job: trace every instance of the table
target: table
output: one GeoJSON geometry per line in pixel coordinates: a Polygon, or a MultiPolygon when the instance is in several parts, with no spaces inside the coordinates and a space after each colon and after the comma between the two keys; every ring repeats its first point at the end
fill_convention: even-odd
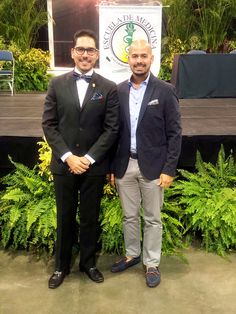
{"type": "Polygon", "coordinates": [[[176,88],[179,98],[189,98],[187,99],[196,98],[236,98],[236,54],[211,53],[207,54],[185,54],[175,55],[173,63],[171,82],[176,88]]]}

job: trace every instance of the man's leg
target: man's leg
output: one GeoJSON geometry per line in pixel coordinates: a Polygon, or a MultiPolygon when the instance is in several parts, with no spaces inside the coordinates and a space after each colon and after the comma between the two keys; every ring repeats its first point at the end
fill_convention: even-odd
{"type": "Polygon", "coordinates": [[[149,266],[158,266],[160,262],[161,251],[162,237],[161,209],[163,202],[163,189],[157,185],[157,180],[150,181],[146,179],[142,176],[140,176],[140,182],[142,197],[144,212],[144,224],[143,247],[143,261],[144,265],[149,266]]]}
{"type": "Polygon", "coordinates": [[[57,229],[56,252],[56,270],[62,271],[70,269],[71,256],[74,237],[74,233],[76,230],[76,216],[78,205],[78,193],[77,178],[74,176],[66,176],[54,175],[54,183],[56,196],[57,212],[57,229]]]}
{"type": "Polygon", "coordinates": [[[144,213],[144,224],[143,247],[143,263],[146,267],[146,283],[148,287],[155,287],[160,284],[161,276],[160,271],[158,267],[160,262],[161,255],[162,235],[161,210],[163,202],[163,189],[157,185],[158,180],[150,181],[146,179],[141,175],[140,178],[140,183],[143,203],[144,213]]]}
{"type": "Polygon", "coordinates": [[[140,218],[139,213],[140,209],[141,199],[139,184],[137,179],[139,170],[137,160],[130,159],[128,167],[126,172],[124,176],[120,179],[116,179],[116,184],[117,188],[120,198],[122,206],[124,217],[123,224],[126,253],[126,257],[136,257],[140,256],[141,251],[140,242],[140,218]]]}
{"type": "Polygon", "coordinates": [[[80,189],[80,269],[88,269],[95,266],[96,260],[95,261],[98,236],[98,221],[100,208],[101,198],[103,194],[103,188],[105,181],[105,176],[89,176],[85,175],[81,180],[80,189]]]}
{"type": "Polygon", "coordinates": [[[54,182],[56,198],[57,210],[57,228],[56,251],[55,271],[50,278],[48,284],[49,288],[54,289],[61,285],[65,277],[69,273],[70,269],[71,258],[72,248],[74,237],[74,233],[76,230],[76,215],[78,203],[78,197],[77,178],[74,176],[64,176],[54,175],[54,182]]]}

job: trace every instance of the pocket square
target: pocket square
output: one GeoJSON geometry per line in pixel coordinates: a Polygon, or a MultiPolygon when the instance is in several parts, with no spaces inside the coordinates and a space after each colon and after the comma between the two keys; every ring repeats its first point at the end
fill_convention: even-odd
{"type": "Polygon", "coordinates": [[[158,105],[159,103],[158,99],[155,99],[151,101],[148,103],[148,106],[153,105],[158,105]]]}
{"type": "Polygon", "coordinates": [[[103,99],[103,95],[99,92],[95,92],[92,97],[91,100],[99,100],[103,99]]]}

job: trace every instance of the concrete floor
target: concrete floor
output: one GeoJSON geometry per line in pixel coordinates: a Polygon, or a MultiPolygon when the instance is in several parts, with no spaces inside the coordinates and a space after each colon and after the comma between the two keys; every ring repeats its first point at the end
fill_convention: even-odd
{"type": "Polygon", "coordinates": [[[62,286],[54,290],[48,289],[47,285],[48,279],[53,270],[53,259],[46,263],[42,260],[38,261],[25,252],[21,252],[12,254],[7,251],[0,251],[0,314],[78,314],[134,314],[147,314],[151,313],[166,314],[183,314],[187,313],[194,314],[230,314],[236,313],[236,254],[232,254],[228,261],[216,255],[207,253],[195,248],[190,248],[183,252],[189,263],[185,263],[176,257],[163,257],[161,264],[162,281],[159,287],[153,288],[146,287],[142,265],[137,265],[122,273],[112,274],[109,269],[112,263],[116,260],[116,256],[101,256],[98,261],[98,267],[104,273],[105,283],[97,284],[91,281],[82,273],[78,272],[78,258],[75,263],[71,273],[65,280],[62,286]]]}

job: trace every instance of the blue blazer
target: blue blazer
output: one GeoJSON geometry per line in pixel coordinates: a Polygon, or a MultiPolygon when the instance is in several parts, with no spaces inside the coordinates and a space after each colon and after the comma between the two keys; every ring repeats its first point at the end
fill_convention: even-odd
{"type": "MultiPolygon", "coordinates": [[[[141,106],[136,133],[136,138],[138,159],[138,163],[141,171],[147,179],[152,180],[159,178],[160,174],[163,173],[174,177],[181,148],[181,120],[179,108],[179,102],[172,85],[158,79],[151,73],[141,106]]],[[[113,164],[112,169],[116,177],[121,178],[124,176],[128,165],[130,154],[130,124],[129,101],[129,86],[128,81],[118,84],[118,93],[120,105],[120,132],[113,164]]]]}

